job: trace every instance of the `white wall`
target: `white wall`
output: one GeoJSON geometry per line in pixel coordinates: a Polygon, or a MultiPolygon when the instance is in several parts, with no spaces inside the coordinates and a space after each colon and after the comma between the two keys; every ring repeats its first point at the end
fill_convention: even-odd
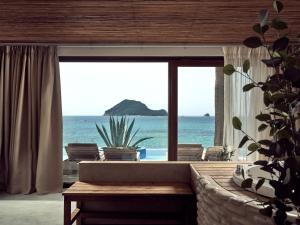
{"type": "Polygon", "coordinates": [[[220,46],[190,46],[192,45],[184,46],[170,46],[172,45],[164,46],[147,46],[143,45],[139,46],[127,46],[129,45],[119,46],[116,45],[112,46],[58,46],[58,55],[61,56],[121,56],[119,57],[126,56],[172,56],[185,56],[189,57],[204,56],[223,56],[222,47],[220,46]]]}

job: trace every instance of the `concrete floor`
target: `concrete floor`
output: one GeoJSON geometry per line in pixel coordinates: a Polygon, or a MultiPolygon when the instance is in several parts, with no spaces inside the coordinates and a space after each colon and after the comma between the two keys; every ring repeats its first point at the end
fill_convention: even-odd
{"type": "MultiPolygon", "coordinates": [[[[9,195],[4,193],[0,193],[0,224],[3,225],[63,225],[63,197],[61,193],[44,195],[30,194],[32,195],[9,195]]],[[[73,208],[76,206],[72,204],[73,208]]]]}

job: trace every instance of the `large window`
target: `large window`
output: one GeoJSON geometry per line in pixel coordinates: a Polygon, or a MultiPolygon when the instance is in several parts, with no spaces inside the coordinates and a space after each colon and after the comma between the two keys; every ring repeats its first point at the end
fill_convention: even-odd
{"type": "MultiPolygon", "coordinates": [[[[82,58],[61,58],[60,68],[61,72],[61,78],[64,126],[63,139],[65,147],[68,143],[96,143],[100,147],[104,148],[105,144],[96,130],[96,123],[108,127],[109,116],[108,110],[127,100],[133,101],[133,103],[145,104],[151,110],[165,110],[167,115],[136,115],[126,116],[130,119],[135,119],[135,128],[140,130],[135,138],[153,137],[141,143],[140,148],[146,148],[147,153],[141,160],[177,160],[177,144],[201,144],[205,147],[213,145],[215,122],[214,115],[215,97],[215,88],[214,84],[215,74],[214,67],[223,64],[222,58],[191,59],[157,58],[145,59],[137,58],[133,59],[123,58],[109,60],[101,58],[86,59],[82,58]],[[193,66],[189,67],[191,61],[193,66]]],[[[65,152],[63,158],[67,158],[65,152]]]]}

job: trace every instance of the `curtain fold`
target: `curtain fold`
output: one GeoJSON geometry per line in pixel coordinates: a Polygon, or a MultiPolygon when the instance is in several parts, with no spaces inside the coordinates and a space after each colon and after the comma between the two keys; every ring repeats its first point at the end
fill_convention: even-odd
{"type": "Polygon", "coordinates": [[[39,193],[60,192],[62,189],[62,120],[60,87],[59,64],[55,46],[4,46],[0,48],[0,161],[0,181],[8,193],[31,193],[35,191],[39,193]]]}
{"type": "MultiPolygon", "coordinates": [[[[239,131],[233,129],[232,122],[232,118],[235,116],[239,117],[242,123],[243,130],[256,140],[268,138],[268,131],[258,132],[257,129],[260,124],[255,118],[256,115],[266,110],[263,101],[263,94],[261,90],[257,88],[255,88],[247,92],[243,92],[243,86],[251,81],[237,73],[230,76],[225,75],[224,84],[224,131],[223,141],[224,145],[232,146],[236,149],[244,135],[239,131]]],[[[235,46],[233,47],[223,47],[225,65],[227,64],[231,64],[241,72],[243,63],[247,59],[249,59],[251,66],[249,71],[250,77],[257,82],[261,81],[265,81],[268,75],[272,75],[272,70],[264,65],[260,60],[269,58],[268,52],[264,48],[250,49],[240,46],[235,46]]],[[[258,153],[246,157],[247,152],[245,149],[240,152],[244,157],[244,159],[251,161],[257,160],[259,157],[258,153]]]]}

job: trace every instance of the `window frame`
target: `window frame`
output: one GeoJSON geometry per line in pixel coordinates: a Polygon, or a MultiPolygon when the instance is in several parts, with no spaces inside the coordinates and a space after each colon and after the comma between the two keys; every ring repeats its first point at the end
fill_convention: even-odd
{"type": "Polygon", "coordinates": [[[101,56],[59,56],[59,62],[113,62],[122,62],[127,63],[142,62],[146,63],[151,62],[156,63],[163,62],[168,63],[168,161],[177,161],[177,155],[178,133],[178,67],[224,67],[224,58],[219,56],[215,57],[174,57],[151,57],[135,56],[123,57],[107,56],[109,57],[101,56]]]}

